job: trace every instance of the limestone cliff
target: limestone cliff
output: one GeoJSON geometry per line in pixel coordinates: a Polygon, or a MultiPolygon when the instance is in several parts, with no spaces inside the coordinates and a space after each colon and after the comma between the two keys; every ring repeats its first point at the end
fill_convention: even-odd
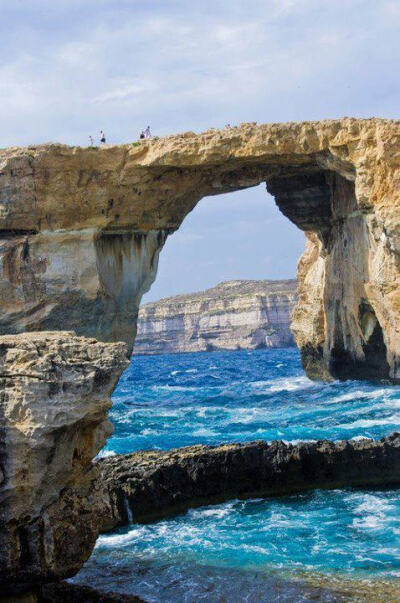
{"type": "Polygon", "coordinates": [[[307,235],[307,246],[298,268],[299,300],[291,322],[308,376],[316,378],[385,378],[400,382],[400,121],[346,119],[330,121],[263,125],[244,124],[236,128],[172,136],[128,145],[81,148],[53,144],[0,150],[0,336],[0,409],[2,413],[0,435],[0,581],[3,591],[76,572],[94,545],[97,527],[89,520],[97,501],[91,460],[103,444],[109,428],[106,416],[110,393],[126,364],[125,345],[96,343],[124,341],[131,352],[140,299],[155,277],[159,253],[168,237],[202,198],[265,183],[281,211],[307,235]],[[75,331],[86,340],[69,333],[38,334],[34,331],[75,331]]]}
{"type": "Polygon", "coordinates": [[[400,379],[400,269],[399,204],[400,122],[377,119],[348,119],[268,125],[244,124],[236,128],[184,134],[125,145],[89,149],[54,145],[0,150],[0,288],[1,294],[0,333],[63,328],[106,341],[124,340],[132,347],[140,298],[155,277],[158,255],[169,233],[173,232],[204,195],[214,195],[265,183],[283,213],[308,235],[307,250],[298,267],[299,301],[292,325],[307,373],[314,378],[347,377],[400,379]]]}
{"type": "Polygon", "coordinates": [[[97,525],[90,520],[97,504],[97,469],[91,462],[113,430],[106,414],[112,403],[109,396],[127,362],[125,346],[121,343],[105,344],[63,332],[51,333],[35,333],[0,337],[0,409],[1,421],[0,444],[0,593],[23,588],[47,579],[69,576],[75,573],[91,553],[98,534],[97,525]]]}
{"type": "Polygon", "coordinates": [[[150,354],[223,350],[254,349],[269,347],[285,347],[294,345],[294,339],[290,329],[290,317],[297,298],[297,284],[294,280],[272,281],[241,280],[225,282],[211,289],[197,293],[176,296],[140,306],[137,335],[135,341],[134,354],[150,354]]]}

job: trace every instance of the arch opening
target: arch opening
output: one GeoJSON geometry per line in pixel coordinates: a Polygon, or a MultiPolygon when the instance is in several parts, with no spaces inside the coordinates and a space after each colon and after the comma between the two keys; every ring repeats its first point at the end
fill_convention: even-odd
{"type": "MultiPolygon", "coordinates": [[[[372,366],[372,355],[376,356],[379,349],[377,365],[369,378],[390,378],[383,332],[374,335],[374,344],[369,344],[360,327],[360,308],[365,302],[369,304],[378,323],[374,300],[370,300],[366,285],[369,280],[369,269],[368,256],[370,244],[369,238],[368,209],[359,207],[355,194],[354,173],[349,169],[326,169],[315,163],[298,166],[288,166],[265,170],[253,166],[226,173],[211,181],[214,187],[213,196],[231,190],[246,189],[263,181],[281,213],[306,234],[306,250],[299,262],[299,302],[293,314],[292,326],[302,357],[303,367],[310,378],[328,380],[335,378],[365,378],[369,372],[362,367],[372,366]],[[349,359],[352,369],[348,373],[349,359]]],[[[198,198],[185,213],[186,216],[198,202],[198,198]]],[[[209,173],[207,179],[209,190],[211,182],[209,173]]]]}

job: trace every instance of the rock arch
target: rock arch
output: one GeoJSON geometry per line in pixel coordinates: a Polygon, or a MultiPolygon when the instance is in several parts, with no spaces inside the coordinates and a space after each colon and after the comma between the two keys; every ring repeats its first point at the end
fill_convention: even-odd
{"type": "Polygon", "coordinates": [[[0,238],[2,303],[0,309],[0,334],[37,330],[68,329],[106,341],[125,340],[131,348],[134,339],[136,315],[140,299],[155,277],[158,255],[168,235],[174,231],[202,197],[246,188],[264,182],[283,213],[306,233],[307,245],[298,267],[300,301],[293,318],[293,327],[307,374],[314,378],[359,377],[399,379],[400,338],[397,333],[400,304],[399,281],[399,121],[345,119],[332,121],[264,125],[244,124],[236,128],[178,135],[131,144],[98,148],[68,147],[54,144],[20,149],[7,149],[0,153],[0,238]]]}
{"type": "Polygon", "coordinates": [[[155,278],[158,256],[167,237],[174,231],[201,198],[265,183],[283,213],[306,233],[306,249],[298,265],[299,299],[292,323],[307,374],[314,378],[400,379],[400,129],[398,121],[345,119],[333,121],[268,125],[244,124],[237,128],[185,134],[125,145],[99,148],[74,148],[58,145],[0,150],[0,335],[23,333],[0,338],[0,586],[13,592],[77,572],[92,550],[99,530],[96,487],[98,470],[91,462],[110,432],[108,420],[109,396],[126,364],[126,347],[120,343],[106,344],[124,339],[131,351],[140,297],[155,278]],[[78,337],[64,330],[73,330],[87,338],[78,337]]]}

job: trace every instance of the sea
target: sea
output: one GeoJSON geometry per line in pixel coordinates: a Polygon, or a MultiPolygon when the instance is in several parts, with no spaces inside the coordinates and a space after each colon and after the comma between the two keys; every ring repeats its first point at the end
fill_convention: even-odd
{"type": "MultiPolygon", "coordinates": [[[[264,601],[340,601],[343,584],[353,585],[353,591],[361,591],[367,584],[390,584],[394,593],[400,577],[400,489],[381,490],[320,490],[279,498],[239,500],[193,509],[177,517],[144,525],[135,524],[100,537],[92,556],[74,580],[111,591],[136,595],[151,603],[193,603],[198,601],[234,603],[264,601]]],[[[146,449],[166,449],[197,444],[267,440],[302,441],[379,438],[400,430],[400,387],[355,381],[323,383],[310,381],[304,374],[297,348],[248,351],[199,353],[134,357],[114,392],[111,418],[116,430],[100,455],[104,456],[146,449]]]]}

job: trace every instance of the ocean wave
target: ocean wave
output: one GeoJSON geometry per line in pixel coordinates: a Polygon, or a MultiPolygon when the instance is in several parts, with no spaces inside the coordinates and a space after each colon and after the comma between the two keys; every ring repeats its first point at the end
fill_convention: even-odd
{"type": "Polygon", "coordinates": [[[340,428],[346,430],[350,430],[360,428],[369,428],[373,427],[387,425],[391,425],[393,429],[395,427],[400,426],[400,414],[396,414],[388,417],[383,418],[365,419],[360,419],[351,423],[346,423],[340,424],[340,428]]]}
{"type": "Polygon", "coordinates": [[[199,387],[191,386],[184,386],[165,384],[167,385],[155,385],[151,386],[151,390],[156,392],[159,391],[182,392],[191,392],[198,391],[199,387]]]}
{"type": "Polygon", "coordinates": [[[106,449],[104,449],[100,451],[95,458],[98,459],[107,458],[115,455],[116,454],[114,451],[106,449]]]}
{"type": "Polygon", "coordinates": [[[292,391],[306,387],[308,384],[312,384],[314,383],[307,378],[302,376],[294,376],[296,377],[283,378],[281,377],[272,379],[252,381],[248,383],[248,387],[252,390],[267,392],[292,391]]]}
{"type": "Polygon", "coordinates": [[[213,437],[218,436],[218,433],[210,429],[203,427],[202,427],[192,432],[192,436],[197,437],[213,437]]]}

